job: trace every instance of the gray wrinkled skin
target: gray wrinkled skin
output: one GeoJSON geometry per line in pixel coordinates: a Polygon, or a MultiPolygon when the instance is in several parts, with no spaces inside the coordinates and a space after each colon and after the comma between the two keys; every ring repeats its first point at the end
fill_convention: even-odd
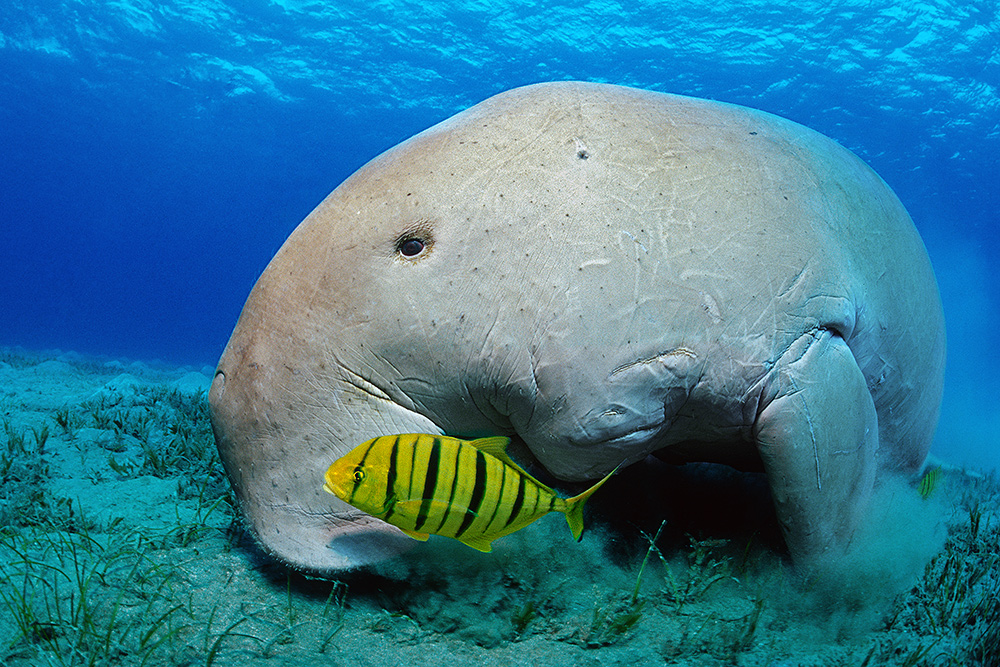
{"type": "Polygon", "coordinates": [[[510,435],[521,439],[545,469],[564,480],[590,480],[653,453],[673,461],[713,461],[766,470],[790,553],[800,565],[843,550],[866,506],[877,472],[919,470],[932,440],[941,396],[945,342],[940,298],[925,249],[901,203],[875,173],[837,143],[787,120],[738,106],[614,86],[567,82],[524,87],[497,95],[410,139],[368,163],[328,196],[291,235],[254,287],[218,367],[209,398],[219,450],[245,515],[265,550],[295,566],[330,572],[386,558],[416,544],[394,528],[349,507],[322,490],[323,473],[332,461],[370,437],[403,432],[510,435]],[[401,240],[420,238],[426,249],[411,259],[400,252],[401,240]]]}

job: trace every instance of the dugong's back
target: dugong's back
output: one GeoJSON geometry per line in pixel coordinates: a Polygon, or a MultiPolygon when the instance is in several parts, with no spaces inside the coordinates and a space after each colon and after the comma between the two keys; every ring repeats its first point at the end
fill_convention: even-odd
{"type": "MultiPolygon", "coordinates": [[[[409,140],[369,166],[373,172],[401,188],[445,201],[447,206],[431,207],[428,217],[473,219],[467,243],[493,244],[480,226],[531,251],[521,258],[513,252],[479,265],[498,280],[489,286],[497,304],[557,303],[545,326],[566,333],[569,358],[581,350],[600,351],[606,362],[591,358],[595,376],[608,379],[614,370],[667,349],[700,349],[699,382],[713,397],[740,392],[810,328],[826,328],[845,339],[864,376],[878,412],[881,467],[913,471],[924,461],[936,424],[943,380],[944,322],[936,282],[924,245],[902,204],[879,176],[853,154],[821,134],[787,120],[745,107],[608,85],[566,82],[530,86],[498,95],[409,140]],[[512,263],[527,264],[539,289],[510,276],[512,263]]],[[[577,443],[599,430],[591,424],[576,438],[566,423],[554,428],[534,412],[538,437],[577,443]]],[[[581,477],[584,468],[551,460],[585,458],[550,454],[551,470],[566,477],[581,477]]],[[[577,366],[561,388],[580,396],[587,394],[577,366]]],[[[696,427],[689,435],[676,426],[673,440],[706,437],[696,427]]],[[[532,434],[527,424],[518,430],[530,443],[532,434]]],[[[683,399],[696,403],[697,387],[683,399]]],[[[608,452],[605,468],[619,455],[608,452]]]]}

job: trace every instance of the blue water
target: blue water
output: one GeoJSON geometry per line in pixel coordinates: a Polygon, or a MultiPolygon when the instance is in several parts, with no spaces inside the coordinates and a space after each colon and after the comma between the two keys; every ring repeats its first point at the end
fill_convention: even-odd
{"type": "Polygon", "coordinates": [[[949,327],[949,366],[944,413],[934,452],[955,461],[1000,467],[1000,346],[996,341],[1000,309],[1000,92],[1000,23],[996,0],[728,2],[697,0],[666,2],[441,2],[179,1],[61,2],[5,0],[0,11],[0,344],[214,366],[256,277],[289,232],[336,184],[370,158],[417,131],[503,89],[536,81],[571,78],[611,82],[735,102],[786,116],[835,138],[871,164],[899,194],[925,238],[941,284],[949,327]]]}

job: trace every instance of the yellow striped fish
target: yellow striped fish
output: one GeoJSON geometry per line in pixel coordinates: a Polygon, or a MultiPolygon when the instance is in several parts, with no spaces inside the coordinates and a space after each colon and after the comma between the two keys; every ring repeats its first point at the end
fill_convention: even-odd
{"type": "Polygon", "coordinates": [[[927,469],[919,482],[918,489],[920,496],[925,500],[929,498],[934,491],[942,475],[942,470],[940,466],[936,466],[927,469]]]}
{"type": "Polygon", "coordinates": [[[509,438],[491,437],[468,441],[450,437],[419,434],[377,437],[364,443],[333,463],[326,472],[324,489],[351,505],[399,528],[410,537],[424,541],[431,533],[454,538],[479,551],[490,552],[492,541],[521,529],[553,510],[564,513],[574,537],[579,540],[583,531],[583,504],[615,471],[581,494],[569,499],[559,498],[553,490],[532,477],[509,458],[505,451],[509,438]]]}

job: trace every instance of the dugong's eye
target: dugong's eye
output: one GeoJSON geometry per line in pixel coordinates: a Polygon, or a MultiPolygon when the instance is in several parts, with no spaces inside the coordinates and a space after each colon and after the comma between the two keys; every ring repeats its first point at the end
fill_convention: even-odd
{"type": "Polygon", "coordinates": [[[392,242],[392,249],[398,259],[417,261],[427,257],[433,249],[435,242],[434,224],[427,220],[417,220],[408,225],[401,230],[392,242]]]}
{"type": "Polygon", "coordinates": [[[399,241],[397,248],[399,253],[405,257],[414,257],[420,254],[425,249],[425,245],[424,241],[418,238],[406,238],[399,241]]]}
{"type": "Polygon", "coordinates": [[[353,476],[355,483],[359,483],[364,479],[365,475],[363,471],[359,470],[358,470],[356,471],[355,471],[353,476]]]}

